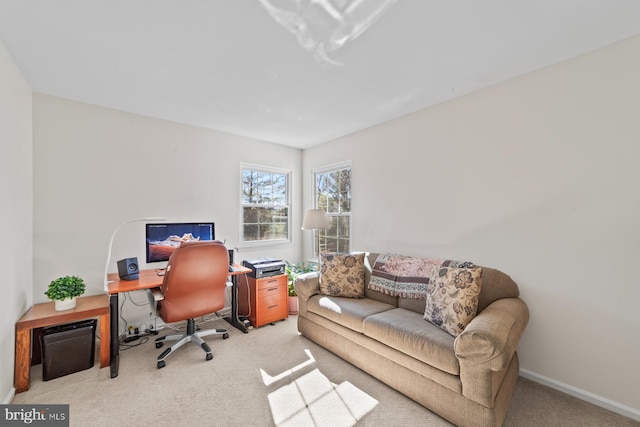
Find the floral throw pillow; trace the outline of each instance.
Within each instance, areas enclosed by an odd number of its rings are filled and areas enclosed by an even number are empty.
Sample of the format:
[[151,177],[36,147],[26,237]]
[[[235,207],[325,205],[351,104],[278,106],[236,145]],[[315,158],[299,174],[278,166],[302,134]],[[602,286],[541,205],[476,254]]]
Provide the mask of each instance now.
[[477,311],[479,294],[481,289],[482,271],[481,267],[466,268],[444,267],[434,267],[427,289],[426,305],[424,319],[437,326],[454,336],[458,336],[475,316]]
[[351,255],[337,254],[322,254],[321,259],[320,294],[354,298],[364,298],[364,253]]

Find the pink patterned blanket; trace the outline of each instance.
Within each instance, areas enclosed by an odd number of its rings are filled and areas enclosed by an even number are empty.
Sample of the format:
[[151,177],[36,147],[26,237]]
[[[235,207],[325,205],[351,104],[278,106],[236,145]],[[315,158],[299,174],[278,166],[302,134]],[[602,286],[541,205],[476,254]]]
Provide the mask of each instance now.
[[405,256],[394,254],[380,254],[375,263],[372,270],[372,276],[369,283],[368,288],[392,296],[398,296],[402,298],[425,299],[427,287],[433,268],[437,266],[468,266],[474,264],[467,262],[461,262],[434,258]]

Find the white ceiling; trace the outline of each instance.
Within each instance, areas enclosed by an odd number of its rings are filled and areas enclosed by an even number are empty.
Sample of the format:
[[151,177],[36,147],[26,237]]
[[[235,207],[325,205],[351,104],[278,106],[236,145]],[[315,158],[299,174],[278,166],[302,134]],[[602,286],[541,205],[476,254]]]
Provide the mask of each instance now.
[[[310,147],[523,74],[640,33],[640,0],[157,0],[0,0],[0,38],[34,91],[167,120],[175,121],[301,148]],[[365,30],[332,52],[329,38],[350,27]],[[309,29],[306,38],[281,25],[297,17],[295,29]],[[371,16],[371,26],[361,25]]]

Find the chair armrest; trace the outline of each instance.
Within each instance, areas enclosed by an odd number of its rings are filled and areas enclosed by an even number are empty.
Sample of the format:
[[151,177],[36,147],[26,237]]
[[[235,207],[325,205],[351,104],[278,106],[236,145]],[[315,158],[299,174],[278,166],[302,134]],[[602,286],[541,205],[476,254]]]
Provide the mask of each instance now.
[[319,282],[320,272],[310,272],[298,275],[294,281],[294,288],[298,297],[299,303],[299,315],[304,317],[306,314],[307,300],[312,296],[319,293]]
[[519,298],[504,298],[495,301],[477,315],[454,341],[454,350],[460,364],[460,375],[463,386],[463,394],[468,397],[482,404],[487,405],[491,404],[495,395],[495,375],[503,376],[510,364],[529,319],[529,312],[525,303]]

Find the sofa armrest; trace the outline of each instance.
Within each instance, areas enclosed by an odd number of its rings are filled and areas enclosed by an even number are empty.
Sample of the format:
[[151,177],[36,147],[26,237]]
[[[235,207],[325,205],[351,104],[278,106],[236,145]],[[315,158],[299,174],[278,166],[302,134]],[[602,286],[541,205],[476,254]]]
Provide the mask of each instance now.
[[519,298],[504,298],[495,301],[478,314],[455,340],[454,345],[455,354],[459,361],[463,395],[486,406],[491,406],[499,385],[516,351],[520,339],[529,320],[529,312],[525,303]]
[[307,300],[312,296],[319,293],[319,284],[320,272],[309,272],[297,276],[294,282],[294,286],[299,302],[299,315],[304,316],[306,315]]

